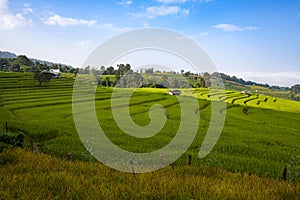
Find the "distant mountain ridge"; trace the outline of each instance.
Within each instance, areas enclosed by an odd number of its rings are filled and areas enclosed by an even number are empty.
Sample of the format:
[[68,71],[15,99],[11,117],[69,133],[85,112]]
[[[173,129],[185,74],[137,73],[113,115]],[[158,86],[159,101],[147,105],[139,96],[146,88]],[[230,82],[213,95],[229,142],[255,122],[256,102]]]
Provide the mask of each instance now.
[[17,55],[13,53],[5,51],[0,51],[0,58],[17,58]]
[[[49,66],[53,65],[54,64],[62,65],[74,68],[70,65],[60,63],[56,63],[48,61],[36,59],[34,58],[28,58],[34,63],[39,62],[39,63],[48,65]],[[14,53],[6,51],[0,51],[0,58],[13,58],[11,59],[18,58],[16,57],[19,56]]]

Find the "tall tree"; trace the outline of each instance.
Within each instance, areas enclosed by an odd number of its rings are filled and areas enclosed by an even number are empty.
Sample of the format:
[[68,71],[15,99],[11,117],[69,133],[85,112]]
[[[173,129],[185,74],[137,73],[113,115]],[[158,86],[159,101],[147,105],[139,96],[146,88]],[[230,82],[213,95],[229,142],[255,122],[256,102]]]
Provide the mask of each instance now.
[[198,77],[198,82],[196,83],[196,87],[200,88],[201,87],[206,87],[206,84],[204,78],[201,76]]
[[149,75],[153,74],[154,72],[154,68],[147,68],[146,70],[145,68],[145,73]]
[[16,62],[21,66],[19,67],[29,66],[33,66],[33,62],[32,62],[24,55],[19,55],[17,58]]
[[45,72],[35,71],[34,74],[34,80],[38,81],[39,82],[39,86],[40,88],[43,82],[48,82],[53,78],[53,74],[49,72]]
[[297,85],[292,86],[292,93],[296,94],[300,94],[300,84],[295,84]]
[[[129,72],[132,73],[131,67],[130,64],[125,64],[127,65],[122,64],[118,64],[117,66],[118,68],[115,74],[116,79],[116,83],[119,82],[119,85],[120,84],[123,86],[121,87],[126,87],[127,85],[127,80],[124,78],[123,77],[124,75]],[[120,83],[119,80],[123,78],[123,82],[122,80],[123,83]],[[128,80],[128,77],[127,78]]]
[[130,64],[125,64],[127,65],[122,64],[119,64],[117,65],[118,69],[117,70],[118,72],[121,77],[125,75],[130,69],[131,71],[131,67]]
[[100,68],[100,74],[102,75],[106,75],[106,71],[104,66],[102,65]]
[[2,71],[6,71],[9,66],[9,63],[8,59],[4,58],[0,58],[0,70]]
[[112,75],[115,74],[115,70],[114,67],[110,66],[111,67],[106,68],[106,72],[108,75]]

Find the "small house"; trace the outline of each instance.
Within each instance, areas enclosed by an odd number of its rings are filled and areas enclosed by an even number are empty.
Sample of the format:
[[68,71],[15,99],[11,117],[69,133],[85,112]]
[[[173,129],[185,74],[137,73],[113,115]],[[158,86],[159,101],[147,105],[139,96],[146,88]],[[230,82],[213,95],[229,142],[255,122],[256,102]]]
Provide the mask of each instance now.
[[52,69],[51,68],[50,73],[52,73],[54,79],[55,78],[60,78],[60,73],[61,75],[60,69]]
[[52,76],[52,78],[57,79],[61,78],[60,77],[61,72],[60,71],[59,69],[50,69],[49,71],[47,70],[43,70],[42,73],[45,74],[51,74]]
[[169,90],[169,95],[175,95],[179,96],[181,94],[180,90]]
[[250,92],[245,90],[245,91],[240,92],[244,95],[250,95]]

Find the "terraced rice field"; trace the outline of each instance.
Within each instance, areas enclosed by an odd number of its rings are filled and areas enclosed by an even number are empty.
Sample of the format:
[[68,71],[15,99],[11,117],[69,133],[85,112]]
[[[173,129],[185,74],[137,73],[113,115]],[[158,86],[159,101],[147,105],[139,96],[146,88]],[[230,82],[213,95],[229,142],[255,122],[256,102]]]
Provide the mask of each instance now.
[[295,101],[268,96],[261,94],[258,92],[254,94],[244,94],[240,91],[223,91],[214,90],[212,89],[211,91],[207,89],[196,89],[196,93],[198,98],[203,99],[219,101],[225,102],[231,104],[237,104],[243,106],[247,106],[260,108],[267,109],[271,109],[279,111],[296,112],[300,112],[300,109],[299,102],[295,102]]
[[[202,89],[195,89],[194,92],[198,97],[200,117],[200,124],[194,141],[187,152],[172,165],[186,165],[188,155],[193,155],[193,165],[206,164],[220,167],[233,172],[240,172],[275,178],[281,178],[282,170],[292,157],[300,155],[299,130],[300,109],[299,102],[291,101],[258,94],[245,95],[235,91],[222,91]],[[66,158],[68,153],[72,153],[73,159],[93,161],[95,160],[84,147],[78,135],[74,125],[72,109],[72,96],[74,80],[70,75],[64,74],[61,80],[52,80],[41,88],[33,81],[32,74],[12,73],[0,73],[0,129],[4,130],[6,121],[10,132],[24,132],[26,143],[25,148],[31,149],[32,145],[39,151],[64,159]],[[98,87],[96,91],[95,107],[100,124],[110,140],[120,147],[133,152],[150,152],[161,148],[171,141],[179,127],[180,115],[178,115],[180,105],[176,97],[168,95],[166,89],[141,88],[135,92],[130,100],[129,108],[131,117],[138,125],[145,126],[150,122],[149,113],[149,108],[155,104],[161,104],[166,110],[167,121],[163,129],[154,137],[143,139],[130,136],[126,134],[119,128],[114,120],[111,109],[111,96],[113,92],[113,88]],[[222,101],[227,103],[227,115],[224,128],[218,143],[210,154],[203,159],[198,159],[198,154],[209,125],[211,114],[211,101]],[[124,97],[116,95],[118,101],[122,102]],[[123,109],[127,105],[123,105],[116,109]],[[183,96],[189,92],[183,90]],[[83,88],[82,93],[89,93]],[[225,111],[220,109],[220,113]]]

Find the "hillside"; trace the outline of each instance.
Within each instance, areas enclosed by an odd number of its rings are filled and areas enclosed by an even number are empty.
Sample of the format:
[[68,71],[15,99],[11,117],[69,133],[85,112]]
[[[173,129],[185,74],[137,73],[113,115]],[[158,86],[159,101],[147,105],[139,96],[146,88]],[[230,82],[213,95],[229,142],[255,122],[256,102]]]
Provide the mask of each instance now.
[[[166,80],[162,80],[166,77],[170,77],[172,79],[174,76],[183,78],[184,77],[188,79],[189,83],[192,87],[202,87],[204,86],[209,87],[209,82],[214,79],[215,76],[223,78],[225,88],[228,90],[239,91],[248,91],[257,94],[257,93],[271,96],[275,97],[295,100],[300,101],[300,84],[295,85],[290,88],[286,87],[275,86],[271,86],[266,83],[258,83],[251,81],[246,81],[240,78],[234,76],[230,76],[223,73],[217,73],[217,72],[210,74],[205,71],[202,75],[198,74],[194,74],[189,71],[179,74],[179,72],[161,72],[150,67],[141,70],[145,72],[134,72],[131,68],[130,64],[118,64],[116,69],[111,66],[106,68],[96,69],[89,67],[79,69],[78,71],[71,66],[63,64],[46,61],[32,58],[29,58],[29,60],[35,68],[42,70],[49,69],[49,67],[57,69],[58,67],[62,72],[70,71],[68,72],[90,73],[92,69],[98,75],[102,74],[102,80],[98,83],[105,86],[107,82],[106,77],[112,78],[109,82],[109,86],[115,84],[112,80],[116,78],[110,75],[116,76],[120,76],[116,74],[119,73],[129,72],[139,76],[143,75],[149,82],[146,87],[165,87],[161,84]],[[13,53],[4,51],[0,51],[0,71],[32,71],[31,67],[28,67],[28,62],[24,62],[24,58],[18,61],[18,56]],[[17,61],[12,60],[10,59],[17,59]],[[204,78],[207,83],[204,83]],[[28,57],[22,56],[26,59]]]
[[[95,198],[123,198],[146,199],[150,197],[177,199],[217,199],[221,198],[234,199],[238,198],[279,199],[293,199],[299,196],[300,189],[298,172],[300,150],[299,137],[300,102],[271,97],[266,95],[247,95],[231,90],[222,91],[203,88],[195,88],[194,93],[198,98],[200,117],[200,122],[194,141],[185,153],[176,161],[169,166],[156,172],[134,175],[111,169],[99,163],[85,147],[80,139],[74,124],[72,105],[72,98],[74,79],[70,73],[63,73],[60,79],[52,80],[41,87],[33,79],[33,73],[8,73],[0,72],[0,138],[5,139],[0,142],[0,196],[5,199],[16,198],[30,199],[35,198],[49,199],[56,198],[70,198],[74,199]],[[167,119],[162,130],[152,137],[144,139],[131,136],[123,132],[118,126],[112,113],[111,102],[113,87],[98,86],[96,91],[95,108],[98,121],[108,138],[116,145],[131,152],[149,152],[160,149],[172,140],[181,124],[180,107],[182,102],[186,102],[190,100],[191,89],[182,89],[181,101],[174,96],[168,95],[168,89],[150,88],[141,88],[135,91],[131,98],[128,106],[122,104],[126,100],[120,91],[128,89],[120,88],[115,94],[116,100],[122,103],[115,111],[119,113],[128,108],[133,121],[142,126],[150,124],[149,111],[152,106],[158,104],[165,108]],[[221,102],[226,102],[226,120],[221,136],[216,145],[206,158],[200,159],[198,154],[211,120],[211,111],[212,101]],[[91,91],[82,84],[81,95],[87,95]],[[281,181],[284,168],[288,170],[286,178],[287,182]],[[22,149],[16,149],[12,145],[20,145],[16,141],[22,142]],[[192,164],[188,165],[189,154],[192,156]],[[183,122],[185,126],[189,126],[190,121]],[[24,141],[20,141],[20,135],[24,135]],[[88,80],[86,75],[82,75],[83,80]],[[190,112],[195,115],[194,106]],[[219,110],[219,114],[225,110]],[[12,138],[9,142],[6,138]]]
[[19,149],[8,152],[4,152],[0,158],[0,197],[4,199],[140,199],[249,199],[294,199],[300,196],[300,185],[285,182],[263,177],[251,176],[241,173],[230,173],[217,167],[201,166],[185,166],[169,167],[153,173],[132,175],[116,171],[97,163],[76,161],[72,162],[68,161],[64,161],[44,154],[39,154],[26,151]]
[[[32,58],[30,58],[28,59],[34,63],[36,63],[45,64],[49,66],[54,65],[65,65],[69,67],[73,67],[72,66],[64,64],[52,62],[38,59]],[[0,58],[16,59],[18,55],[17,55],[14,53],[9,52],[5,51],[0,51]]]
[[[295,148],[300,144],[296,142],[299,135],[299,127],[298,120],[300,116],[299,107],[300,102],[285,100],[262,95],[244,95],[239,92],[229,91],[223,92],[213,91],[209,94],[207,89],[195,89],[201,109],[201,125],[199,131],[198,142],[190,148],[196,158],[197,153],[192,150],[200,146],[204,135],[200,133],[206,130],[210,121],[210,101],[226,101],[227,105],[227,118],[220,143],[209,157],[219,160],[225,159],[221,165],[230,170],[248,171],[248,166],[251,162],[253,167],[250,172],[261,175],[267,173],[274,177],[280,177],[284,165],[290,158],[291,154],[300,154]],[[1,73],[1,115],[0,120],[8,122],[9,128],[13,131],[20,131],[26,134],[26,138],[42,145],[45,152],[50,152],[60,157],[64,157],[71,151],[75,159],[92,159],[85,152],[74,127],[72,113],[72,94],[73,79],[69,74],[65,74],[60,80],[53,80],[43,87],[39,88],[32,78],[30,73]],[[170,120],[159,135],[148,141],[148,145],[143,142],[135,144],[131,137],[125,137],[121,130],[113,123],[114,119],[109,108],[113,88],[99,87],[96,99],[96,107],[99,120],[111,121],[103,124],[103,129],[109,131],[112,135],[112,139],[125,148],[132,149],[143,149],[150,144],[149,149],[157,148],[169,142],[168,138],[173,136],[180,118],[176,113],[179,112],[179,103],[175,97],[167,95],[167,89],[143,88],[137,91],[131,101],[134,103],[130,107],[133,119],[138,123],[145,124],[149,123],[148,109],[154,104],[160,104],[167,108],[167,112],[174,113],[169,115]],[[268,161],[259,163],[254,152],[258,151],[263,148],[266,154],[259,154],[263,157],[268,157]],[[223,145],[227,146],[229,152],[239,152],[237,157],[227,155]],[[240,164],[236,166],[231,165],[232,161],[238,159]],[[237,138],[241,141],[232,142],[231,137]],[[0,123],[1,129],[5,129],[4,124]],[[128,146],[132,141],[135,146]],[[274,150],[279,153],[273,155]],[[197,158],[194,162],[201,162]],[[159,137],[161,142],[156,142]],[[286,135],[284,141],[282,135]],[[231,142],[226,144],[227,139]],[[165,139],[164,133],[168,135]],[[179,159],[178,164],[183,161]],[[182,94],[185,96],[185,89]],[[269,169],[269,165],[274,166]]]
[[280,89],[276,88],[276,89],[269,87],[263,86],[257,85],[259,84],[249,85],[244,85],[237,82],[232,81],[224,80],[224,84],[226,89],[229,90],[242,92],[243,91],[247,91],[251,93],[252,94],[258,94],[270,96],[274,97],[288,99],[297,100],[299,99],[295,99],[291,98],[291,88],[285,88],[287,87],[279,88]]
[[0,51],[0,58],[17,58],[17,55],[13,53],[5,51]]

